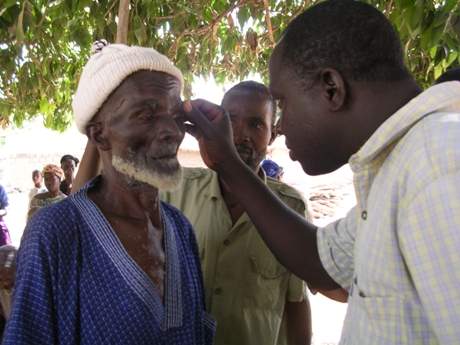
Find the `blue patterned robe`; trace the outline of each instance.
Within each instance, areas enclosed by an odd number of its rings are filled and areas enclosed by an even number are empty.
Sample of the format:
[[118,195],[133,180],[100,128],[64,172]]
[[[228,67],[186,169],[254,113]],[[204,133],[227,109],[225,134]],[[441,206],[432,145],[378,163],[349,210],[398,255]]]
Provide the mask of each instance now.
[[85,345],[108,344],[112,345],[173,344],[211,344],[214,331],[213,321],[205,314],[202,281],[196,244],[191,225],[178,210],[166,204],[160,204],[165,226],[164,238],[166,261],[165,295],[163,304],[152,281],[127,253],[108,222],[98,208],[86,195],[88,187],[63,201],[39,211],[30,221],[25,233],[18,256],[18,268],[12,310],[5,334],[4,344],[46,344],[67,345],[80,344]]

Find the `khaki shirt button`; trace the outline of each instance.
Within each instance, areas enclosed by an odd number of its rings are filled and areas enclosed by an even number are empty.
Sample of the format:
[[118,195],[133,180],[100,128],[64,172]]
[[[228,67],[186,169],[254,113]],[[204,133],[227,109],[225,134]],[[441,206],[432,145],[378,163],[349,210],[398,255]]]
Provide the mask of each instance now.
[[362,219],[365,220],[367,219],[367,211],[362,211],[361,216]]
[[215,288],[214,291],[214,292],[216,295],[220,295],[222,292],[222,288],[218,287],[219,288]]
[[230,244],[230,240],[226,239],[226,241],[225,239],[223,243],[226,247],[227,246]]

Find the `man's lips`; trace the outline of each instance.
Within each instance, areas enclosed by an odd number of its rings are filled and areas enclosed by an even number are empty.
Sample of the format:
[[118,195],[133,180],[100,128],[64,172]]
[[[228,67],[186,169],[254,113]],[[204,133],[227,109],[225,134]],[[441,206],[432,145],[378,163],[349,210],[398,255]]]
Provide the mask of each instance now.
[[236,146],[237,151],[240,155],[251,156],[253,151],[252,149],[245,146],[237,145]]

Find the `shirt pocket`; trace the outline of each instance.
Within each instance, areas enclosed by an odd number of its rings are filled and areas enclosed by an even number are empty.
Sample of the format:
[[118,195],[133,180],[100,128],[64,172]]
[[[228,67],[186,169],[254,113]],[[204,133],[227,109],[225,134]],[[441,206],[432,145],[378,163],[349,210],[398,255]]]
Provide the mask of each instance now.
[[370,336],[375,340],[375,344],[404,344],[411,343],[409,338],[408,325],[405,319],[405,303],[403,297],[395,296],[364,297],[354,295],[353,299],[357,300],[358,307],[363,311],[361,322],[367,322],[370,330]]
[[258,255],[249,255],[250,272],[249,283],[246,288],[247,295],[257,307],[268,309],[277,309],[284,304],[286,291],[287,287],[288,277],[286,269],[280,264],[276,260],[272,255],[265,257]]

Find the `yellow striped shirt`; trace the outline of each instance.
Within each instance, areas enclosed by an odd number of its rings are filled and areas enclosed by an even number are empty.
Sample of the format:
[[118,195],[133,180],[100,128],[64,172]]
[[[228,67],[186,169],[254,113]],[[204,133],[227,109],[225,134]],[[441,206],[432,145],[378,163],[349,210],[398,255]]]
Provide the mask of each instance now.
[[350,291],[349,305],[342,334],[341,344],[444,344],[460,344],[460,82],[450,82],[434,86],[415,98],[384,122],[359,151],[348,162],[353,170],[357,204],[346,217],[318,231],[318,249],[323,265],[334,280]]

